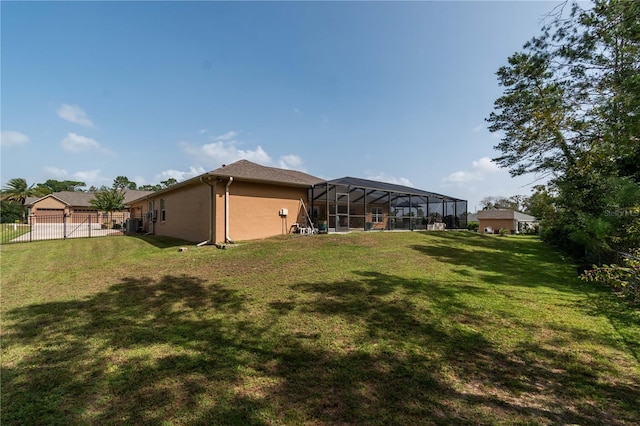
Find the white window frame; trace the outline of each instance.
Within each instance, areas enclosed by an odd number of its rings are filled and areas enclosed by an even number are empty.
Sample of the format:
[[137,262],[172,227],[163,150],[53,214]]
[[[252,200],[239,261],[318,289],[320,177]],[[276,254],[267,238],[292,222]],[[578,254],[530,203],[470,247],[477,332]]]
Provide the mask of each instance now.
[[371,209],[372,219],[372,223],[382,223],[384,219],[382,207],[372,207]]

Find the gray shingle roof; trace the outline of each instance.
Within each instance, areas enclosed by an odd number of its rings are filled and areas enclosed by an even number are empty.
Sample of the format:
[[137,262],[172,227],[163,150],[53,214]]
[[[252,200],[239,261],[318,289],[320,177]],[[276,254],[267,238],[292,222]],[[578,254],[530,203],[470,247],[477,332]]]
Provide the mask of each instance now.
[[[198,182],[204,177],[214,177],[227,178],[232,177],[236,179],[255,182],[279,184],[293,186],[311,187],[325,181],[317,177],[298,171],[265,166],[257,164],[247,160],[240,160],[229,165],[224,165],[217,169],[178,183],[162,190],[154,192],[155,196]],[[133,201],[142,198],[148,194],[144,194],[135,199],[130,200]]]
[[246,180],[262,182],[278,183],[305,186],[311,186],[325,181],[317,177],[298,171],[265,166],[260,165],[247,160],[240,160],[229,165],[223,166],[210,172],[209,175],[224,177],[231,177]]
[[525,222],[528,221],[536,221],[538,220],[536,217],[523,213],[515,211],[514,214],[515,219]]

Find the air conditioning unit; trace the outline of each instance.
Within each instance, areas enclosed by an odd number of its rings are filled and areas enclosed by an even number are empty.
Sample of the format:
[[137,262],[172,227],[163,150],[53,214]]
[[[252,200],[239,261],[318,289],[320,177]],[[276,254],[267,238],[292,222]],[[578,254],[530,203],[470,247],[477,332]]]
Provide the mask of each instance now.
[[154,222],[158,221],[157,220],[157,210],[153,210],[151,213],[151,220]]
[[125,229],[127,234],[133,234],[137,232],[140,225],[140,219],[136,218],[130,218],[125,221],[126,225]]

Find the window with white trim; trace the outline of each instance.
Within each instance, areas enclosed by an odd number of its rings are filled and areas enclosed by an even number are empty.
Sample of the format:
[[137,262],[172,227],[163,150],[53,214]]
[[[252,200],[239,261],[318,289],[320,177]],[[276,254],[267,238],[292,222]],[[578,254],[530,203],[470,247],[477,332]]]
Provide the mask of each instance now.
[[166,221],[166,206],[165,199],[161,199],[160,202],[161,217],[161,221],[164,222]]
[[383,214],[382,207],[372,207],[371,211],[372,215],[372,222],[375,223],[382,223],[383,221]]

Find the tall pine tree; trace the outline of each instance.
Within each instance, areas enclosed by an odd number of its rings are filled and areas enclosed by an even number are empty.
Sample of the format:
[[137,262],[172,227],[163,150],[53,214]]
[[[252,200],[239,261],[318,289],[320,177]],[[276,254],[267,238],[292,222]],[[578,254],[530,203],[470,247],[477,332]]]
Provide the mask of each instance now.
[[491,131],[503,133],[501,141],[495,148],[502,153],[495,161],[515,175],[534,173],[548,174],[557,193],[557,215],[548,225],[547,238],[578,255],[599,255],[612,249],[626,249],[638,237],[627,238],[623,229],[629,229],[628,223],[639,220],[633,213],[640,204],[640,53],[640,2],[615,0],[596,0],[592,8],[584,9],[577,4],[564,3],[549,14],[549,23],[542,28],[542,34],[525,44],[522,52],[514,53],[497,73],[499,83],[504,89],[504,94],[495,101],[494,110],[487,120]]

